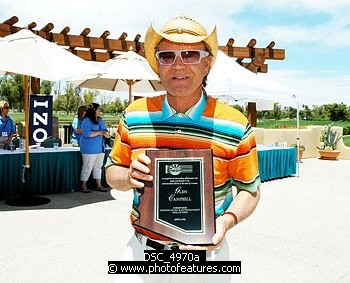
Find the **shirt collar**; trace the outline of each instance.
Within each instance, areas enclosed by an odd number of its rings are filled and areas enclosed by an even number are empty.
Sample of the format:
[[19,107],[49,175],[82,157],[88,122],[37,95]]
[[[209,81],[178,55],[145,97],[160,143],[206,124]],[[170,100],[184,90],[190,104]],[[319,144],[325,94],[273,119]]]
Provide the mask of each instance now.
[[[205,108],[206,104],[206,98],[207,97],[202,94],[198,102],[184,113],[181,113],[184,115],[188,117],[193,120],[199,120]],[[167,99],[167,98],[166,94],[162,104],[162,111],[163,119],[167,119],[171,117],[176,114],[178,114],[175,109],[170,106]]]

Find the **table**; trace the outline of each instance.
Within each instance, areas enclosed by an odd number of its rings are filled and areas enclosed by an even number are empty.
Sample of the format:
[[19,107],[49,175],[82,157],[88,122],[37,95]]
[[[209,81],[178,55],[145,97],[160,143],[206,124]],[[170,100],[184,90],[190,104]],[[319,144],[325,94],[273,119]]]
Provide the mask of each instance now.
[[[4,199],[21,195],[26,189],[26,192],[35,195],[75,191],[79,190],[80,174],[82,163],[81,154],[79,148],[75,147],[61,147],[58,149],[48,148],[30,149],[30,178],[28,187],[22,181],[22,172],[25,161],[25,153],[18,149],[13,151],[3,150],[0,151],[0,199]],[[105,162],[110,150],[108,148],[105,155]],[[103,169],[103,183],[104,181],[104,167]]]
[[[50,148],[30,149],[30,175],[29,186],[25,187],[24,183],[21,181],[23,166],[25,162],[25,153],[17,149],[16,151],[0,150],[0,199],[4,199],[17,196],[23,193],[25,188],[29,194],[35,195],[75,191],[79,190],[80,174],[82,163],[80,150],[76,147],[61,147],[57,150]],[[258,151],[259,169],[261,181],[266,181],[296,174],[296,149],[293,147],[273,147],[258,145]],[[106,149],[105,161],[111,149]],[[102,182],[105,184],[104,169],[103,167]]]
[[296,147],[278,147],[270,146],[258,145],[258,155],[259,169],[260,177],[262,182],[278,178],[282,178],[296,174],[297,163],[296,156]]

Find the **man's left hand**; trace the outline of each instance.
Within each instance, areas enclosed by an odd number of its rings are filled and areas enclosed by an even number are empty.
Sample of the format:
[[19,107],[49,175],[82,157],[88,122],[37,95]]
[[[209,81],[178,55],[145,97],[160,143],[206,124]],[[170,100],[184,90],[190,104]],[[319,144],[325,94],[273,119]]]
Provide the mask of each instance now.
[[210,251],[218,248],[220,245],[227,231],[229,226],[227,222],[226,221],[225,217],[220,216],[216,218],[216,233],[213,235],[212,240],[213,245],[207,246],[186,245],[180,245],[179,248],[181,250],[206,250]]

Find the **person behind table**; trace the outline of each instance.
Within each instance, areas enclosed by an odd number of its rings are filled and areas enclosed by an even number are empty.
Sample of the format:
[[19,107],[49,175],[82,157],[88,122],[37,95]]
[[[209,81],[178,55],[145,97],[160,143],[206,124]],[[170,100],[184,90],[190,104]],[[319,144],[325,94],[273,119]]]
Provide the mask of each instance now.
[[15,124],[11,117],[8,115],[9,111],[9,103],[6,101],[0,101],[0,135],[3,137],[8,137],[4,142],[4,146],[6,146],[10,144],[13,138],[17,135],[16,133],[16,129]]
[[80,138],[82,134],[81,125],[82,120],[85,115],[87,107],[84,105],[80,106],[79,105],[77,112],[77,117],[74,118],[72,122],[72,133],[71,142],[72,146],[79,146]]
[[93,178],[96,182],[96,190],[105,192],[108,190],[102,186],[101,181],[102,169],[104,158],[105,146],[104,137],[109,138],[109,133],[107,129],[105,124],[100,116],[101,112],[102,112],[99,104],[93,102],[87,109],[84,117],[81,124],[82,135],[80,139],[80,150],[82,154],[82,158],[83,162],[80,179],[82,184],[81,188],[82,192],[87,193],[91,191],[87,188],[87,183],[92,171]]
[[[165,95],[149,98],[138,99],[128,106],[118,126],[115,142],[106,165],[106,180],[110,187],[122,191],[134,190],[133,206],[131,216],[132,225],[139,217],[138,205],[143,199],[139,197],[146,182],[154,180],[149,171],[150,158],[144,154],[146,149],[188,149],[203,148],[212,149],[213,155],[216,226],[216,232],[212,238],[213,246],[198,246],[178,244],[180,250],[202,249],[207,251],[207,260],[229,260],[228,244],[225,238],[226,232],[249,216],[256,209],[260,196],[259,188],[260,183],[255,135],[248,121],[241,112],[215,99],[206,93],[205,89],[207,76],[216,58],[218,47],[216,27],[209,35],[203,26],[193,19],[185,16],[180,16],[168,21],[158,33],[151,24],[146,34],[144,44],[146,57],[151,67],[159,76],[166,91]],[[120,282],[167,282],[230,282],[230,275],[216,274],[211,277],[206,274],[198,275],[181,274],[135,275],[119,275]],[[155,247],[154,242],[159,243],[158,247],[165,248],[170,239],[145,230],[134,225],[135,234],[128,243],[123,260],[144,260],[143,250]],[[233,198],[232,183],[237,187],[237,194]]]

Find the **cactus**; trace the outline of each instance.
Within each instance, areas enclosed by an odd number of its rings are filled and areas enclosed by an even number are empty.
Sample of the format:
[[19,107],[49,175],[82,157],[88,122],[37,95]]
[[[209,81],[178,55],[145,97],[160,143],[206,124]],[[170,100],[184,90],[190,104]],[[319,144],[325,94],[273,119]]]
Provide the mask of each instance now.
[[326,125],[322,131],[320,138],[320,142],[321,146],[316,148],[322,150],[336,150],[337,144],[342,137],[339,133],[333,130],[332,131],[333,124],[334,123]]

